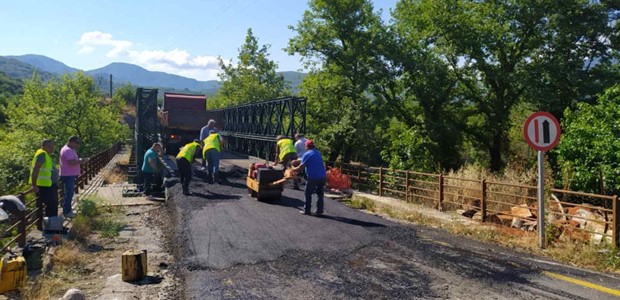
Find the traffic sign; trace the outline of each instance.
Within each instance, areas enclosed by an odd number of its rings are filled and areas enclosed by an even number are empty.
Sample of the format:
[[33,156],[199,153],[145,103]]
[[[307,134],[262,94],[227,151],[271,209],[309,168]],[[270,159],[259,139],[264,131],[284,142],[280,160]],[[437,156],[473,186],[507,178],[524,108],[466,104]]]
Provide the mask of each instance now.
[[554,116],[547,112],[537,112],[532,114],[531,114],[525,122],[523,130],[524,136],[526,141],[529,145],[532,148],[539,151],[547,151],[555,147],[558,143],[560,138],[561,132],[560,124]]

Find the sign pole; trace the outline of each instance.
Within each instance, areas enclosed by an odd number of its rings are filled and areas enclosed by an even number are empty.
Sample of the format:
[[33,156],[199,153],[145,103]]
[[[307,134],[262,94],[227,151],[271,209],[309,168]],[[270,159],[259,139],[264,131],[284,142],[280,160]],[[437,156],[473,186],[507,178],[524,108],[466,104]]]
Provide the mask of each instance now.
[[538,151],[538,223],[539,241],[539,245],[541,249],[545,249],[545,225],[544,202],[544,151]]

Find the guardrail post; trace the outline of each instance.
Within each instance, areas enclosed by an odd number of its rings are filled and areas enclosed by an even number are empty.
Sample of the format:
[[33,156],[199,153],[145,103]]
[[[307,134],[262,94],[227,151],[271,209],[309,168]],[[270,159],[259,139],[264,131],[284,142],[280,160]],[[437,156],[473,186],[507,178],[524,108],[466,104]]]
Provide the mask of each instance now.
[[383,196],[383,169],[381,166],[379,169],[379,196]]
[[36,216],[38,220],[37,224],[37,228],[38,230],[42,230],[43,228],[43,204],[41,200],[37,194],[36,197]]
[[481,204],[480,202],[481,210],[481,221],[484,222],[486,221],[487,211],[486,204],[487,192],[486,194],[487,186],[486,179],[483,178],[481,181]]
[[618,198],[618,196],[614,196],[612,200],[613,220],[613,243],[616,248],[620,248],[620,204]]
[[410,172],[408,169],[406,172],[405,180],[406,178],[405,189],[405,196],[406,202],[409,202],[409,197],[410,181],[409,183]]
[[[20,212],[18,218],[19,216],[18,226],[17,228],[19,236],[17,240],[18,246],[23,248],[24,246],[25,248],[27,233],[26,235],[27,221],[26,216],[29,210],[25,210]],[[20,192],[17,196],[17,198],[24,203],[25,203],[24,198],[24,194]]]
[[439,194],[437,208],[439,211],[443,211],[444,193],[444,178],[443,174],[439,174]]

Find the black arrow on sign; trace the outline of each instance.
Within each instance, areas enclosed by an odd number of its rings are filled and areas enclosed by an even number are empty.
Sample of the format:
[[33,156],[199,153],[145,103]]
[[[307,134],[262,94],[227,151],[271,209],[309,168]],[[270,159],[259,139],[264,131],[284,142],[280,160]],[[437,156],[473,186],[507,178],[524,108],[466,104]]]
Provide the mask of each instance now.
[[542,122],[543,130],[543,143],[547,144],[551,142],[550,137],[550,125],[547,119]]

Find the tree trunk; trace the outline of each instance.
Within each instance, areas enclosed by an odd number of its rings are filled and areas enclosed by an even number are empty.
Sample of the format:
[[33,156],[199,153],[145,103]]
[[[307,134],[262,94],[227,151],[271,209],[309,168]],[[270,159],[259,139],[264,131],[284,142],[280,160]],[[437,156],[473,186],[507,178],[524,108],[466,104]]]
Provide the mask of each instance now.
[[490,171],[496,173],[500,171],[504,167],[504,163],[502,160],[502,151],[503,137],[501,132],[496,132],[493,137],[492,143],[489,149],[490,161]]

